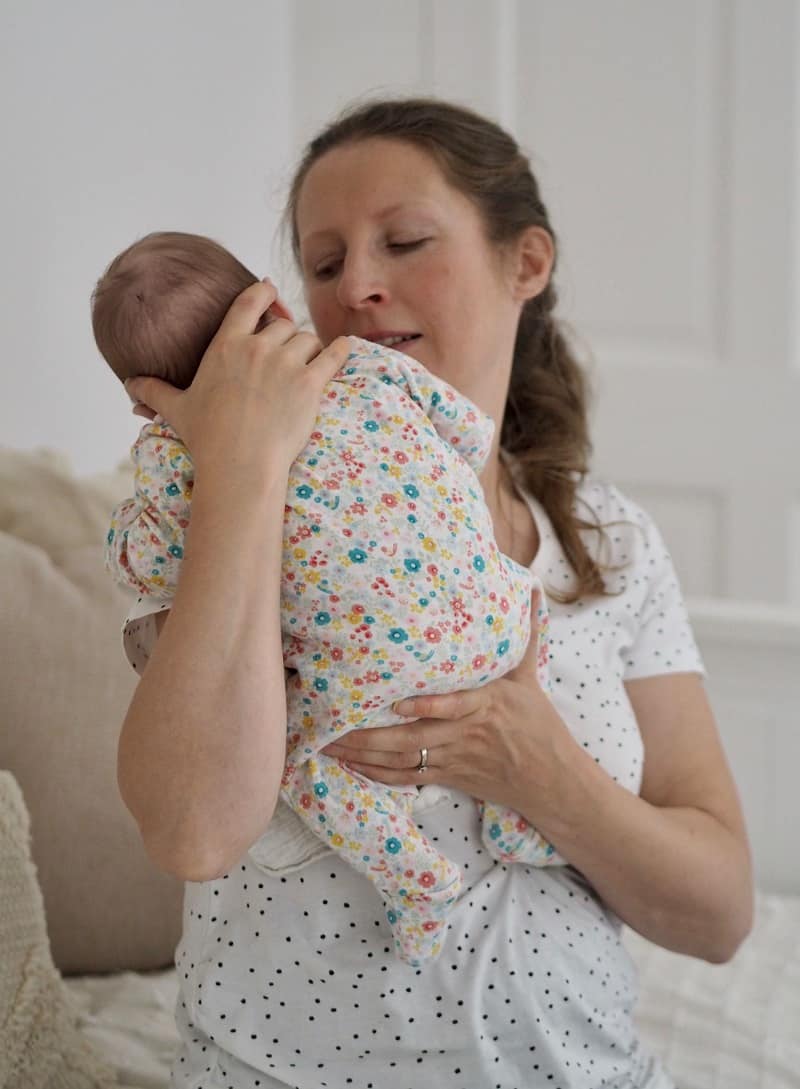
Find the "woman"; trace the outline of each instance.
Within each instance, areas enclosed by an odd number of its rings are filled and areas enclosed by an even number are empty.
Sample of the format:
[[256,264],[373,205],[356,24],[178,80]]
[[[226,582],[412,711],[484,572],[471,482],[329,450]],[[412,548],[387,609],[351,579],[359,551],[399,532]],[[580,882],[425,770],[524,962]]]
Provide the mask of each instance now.
[[[588,446],[583,380],[553,317],[555,239],[526,160],[508,135],[478,115],[439,102],[411,100],[367,105],[334,124],[309,146],[292,188],[288,215],[317,339],[281,319],[254,333],[276,293],[270,284],[250,287],[234,303],[188,391],[177,391],[155,379],[134,379],[129,392],[170,420],[191,450],[196,468],[193,508],[182,578],[123,726],[119,757],[120,788],[155,862],[188,881],[183,936],[177,959],[182,988],[177,1018],[184,1043],[175,1067],[177,1085],[395,1087],[631,1086],[662,1089],[673,1083],[639,1043],[632,1021],[636,977],[619,939],[619,919],[662,946],[714,961],[728,960],[752,926],[752,875],[743,818],[702,684],[702,670],[668,554],[650,518],[612,487],[586,482]],[[530,655],[514,673],[472,692],[414,699],[408,725],[351,734],[327,750],[376,780],[399,785],[415,774],[441,787],[438,803],[418,812],[420,828],[459,864],[467,880],[439,962],[421,971],[394,961],[380,905],[371,887],[334,856],[270,877],[246,853],[271,822],[284,763],[285,706],[278,617],[282,511],[289,466],[310,435],[321,390],[345,358],[347,333],[395,345],[450,382],[503,424],[481,479],[501,550],[542,576],[550,603],[552,700],[540,690]],[[571,865],[547,870],[496,864],[481,851],[479,823],[467,796],[491,798],[524,814]],[[216,453],[234,446],[237,455],[223,463]]]

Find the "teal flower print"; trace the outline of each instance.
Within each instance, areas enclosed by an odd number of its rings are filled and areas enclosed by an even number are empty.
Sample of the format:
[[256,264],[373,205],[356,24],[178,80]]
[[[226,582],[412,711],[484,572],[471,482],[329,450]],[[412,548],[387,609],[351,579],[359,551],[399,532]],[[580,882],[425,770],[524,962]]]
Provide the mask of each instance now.
[[313,493],[313,489],[308,485],[304,484],[296,488],[295,493],[297,497],[303,499],[307,499],[311,497]]
[[360,549],[354,548],[349,551],[348,556],[353,563],[362,563],[366,561],[367,557],[367,553]]
[[324,611],[320,611],[322,612],[317,613],[314,619],[316,624],[321,626],[326,625],[331,622],[331,618],[330,614]]
[[473,565],[475,569],[479,572],[483,572],[485,569],[485,562],[483,557],[479,555],[476,555],[473,561]]
[[385,847],[388,852],[392,854],[396,854],[400,851],[402,846],[401,841],[395,837],[391,837],[385,841]]
[[403,488],[404,493],[407,497],[415,499],[419,497],[419,491],[415,485],[405,485]]
[[328,793],[328,788],[326,784],[322,782],[314,783],[314,792],[317,797],[321,798],[325,797]]
[[326,678],[318,677],[314,679],[314,687],[316,691],[322,692],[327,691],[328,687],[328,682]]
[[408,638],[408,636],[404,629],[400,628],[394,628],[389,631],[388,636],[391,641],[398,644],[405,643]]
[[507,639],[501,642],[498,646],[497,651],[498,656],[502,656],[508,651],[509,647],[509,640]]
[[413,558],[409,558],[404,561],[404,565],[406,569],[409,573],[414,573],[418,572],[421,568],[421,564],[419,560]]
[[375,432],[380,428],[377,422],[373,420],[367,420],[364,424],[364,429],[370,432]]
[[490,829],[490,837],[494,840],[498,839],[502,833],[501,827],[495,822]]

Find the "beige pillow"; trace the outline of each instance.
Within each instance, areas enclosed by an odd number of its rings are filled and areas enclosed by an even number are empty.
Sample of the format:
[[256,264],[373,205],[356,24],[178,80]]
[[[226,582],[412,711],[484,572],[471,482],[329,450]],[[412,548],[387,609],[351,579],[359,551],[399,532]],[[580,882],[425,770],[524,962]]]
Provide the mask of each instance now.
[[29,820],[22,794],[13,775],[0,770],[0,973],[0,1089],[108,1089],[117,1083],[114,1071],[103,1062],[77,1027],[79,1012],[52,962],[49,951],[42,900],[29,850]]
[[64,974],[161,967],[170,964],[180,932],[182,885],[157,870],[146,856],[135,824],[120,799],[116,782],[116,748],[120,726],[137,679],[121,650],[120,624],[131,600],[103,570],[103,542],[112,505],[132,491],[129,469],[87,480],[76,478],[63,458],[48,451],[25,453],[0,448],[0,767],[12,770],[23,790],[31,817],[34,861],[37,865],[54,961]]

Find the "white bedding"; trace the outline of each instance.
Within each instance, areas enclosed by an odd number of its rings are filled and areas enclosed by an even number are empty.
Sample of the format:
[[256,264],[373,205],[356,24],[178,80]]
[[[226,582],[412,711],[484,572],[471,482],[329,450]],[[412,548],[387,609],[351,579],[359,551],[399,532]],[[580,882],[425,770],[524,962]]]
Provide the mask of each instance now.
[[[628,930],[625,939],[640,969],[641,989],[639,1020],[643,1035],[663,1058],[680,1089],[800,1089],[800,897],[759,894],[754,932],[730,964],[716,966],[659,949]],[[82,1030],[116,1067],[121,1089],[164,1089],[168,1084],[170,1063],[177,1042],[172,1013],[178,986],[174,970],[155,973],[72,978],[66,981],[82,1012]]]

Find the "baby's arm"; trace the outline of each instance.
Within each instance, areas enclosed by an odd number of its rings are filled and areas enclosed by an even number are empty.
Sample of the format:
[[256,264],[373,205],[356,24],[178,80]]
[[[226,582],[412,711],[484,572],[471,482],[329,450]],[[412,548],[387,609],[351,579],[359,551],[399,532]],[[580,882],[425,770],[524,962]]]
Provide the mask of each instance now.
[[131,452],[135,467],[135,495],[121,502],[114,510],[105,548],[105,566],[116,580],[141,594],[170,599],[174,593],[183,553],[184,534],[188,523],[194,473],[189,452],[175,432],[162,418],[158,416],[143,427]]
[[478,474],[482,471],[490,451],[495,428],[492,418],[450,384],[433,374],[416,360],[392,349],[351,337],[354,348],[348,361],[359,360],[368,361],[371,371],[376,371],[384,382],[390,382],[400,387],[428,416],[439,435],[451,444]]

